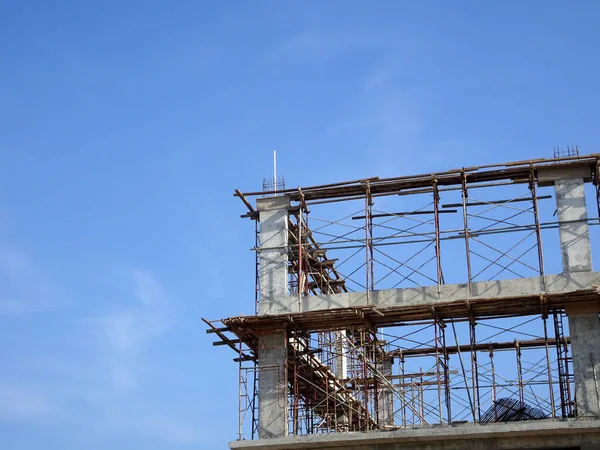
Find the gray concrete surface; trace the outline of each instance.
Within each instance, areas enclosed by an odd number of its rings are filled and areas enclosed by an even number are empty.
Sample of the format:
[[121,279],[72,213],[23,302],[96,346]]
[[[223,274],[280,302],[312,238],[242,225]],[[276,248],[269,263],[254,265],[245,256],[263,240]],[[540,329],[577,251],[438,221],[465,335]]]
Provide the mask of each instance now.
[[[394,413],[395,410],[394,405],[394,393],[392,389],[389,388],[379,389],[378,396],[378,405],[379,409],[378,422],[379,426],[383,427],[394,426],[395,422]],[[383,361],[383,366],[381,370],[382,373],[386,378],[393,375],[393,359],[389,358]]]
[[[473,282],[472,287],[473,295],[469,296],[468,284],[454,284],[442,285],[440,294],[436,285],[418,288],[391,289],[370,292],[369,299],[371,304],[381,306],[400,306],[433,305],[440,302],[445,302],[463,299],[483,297],[495,297],[534,294],[546,292],[563,292],[586,288],[590,288],[592,284],[600,284],[600,272],[574,272],[541,277]],[[310,296],[303,298],[302,311],[310,311],[361,306],[367,305],[367,296],[365,292],[351,292],[347,293]]]
[[256,201],[260,219],[260,278],[261,282],[260,289],[260,314],[276,314],[290,312],[290,306],[292,299],[288,295],[288,274],[287,270],[288,258],[287,250],[288,240],[288,211],[290,203],[288,196],[263,197]]
[[287,417],[287,382],[284,362],[286,358],[286,344],[283,333],[265,336],[264,340],[260,342],[258,372],[258,406],[259,412],[258,433],[260,439],[268,439],[286,436],[288,424]]
[[569,322],[576,393],[577,417],[600,417],[600,322],[597,309],[586,312],[574,312],[567,310]]
[[[574,305],[567,310],[575,383],[575,397],[577,409],[577,417],[600,417],[600,393],[599,389],[600,375],[600,322],[598,314],[598,305]],[[587,217],[584,184],[583,178],[570,178],[555,181],[556,200],[559,223],[559,230],[563,271],[572,275],[592,272],[592,255]]]
[[357,450],[437,450],[540,449],[577,448],[581,446],[600,446],[600,420],[570,420],[561,421],[538,421],[480,425],[472,424],[439,428],[400,429],[391,431],[382,431],[320,434],[278,439],[251,441],[235,441],[230,443],[230,449],[254,449],[259,450],[343,448]]
[[556,200],[560,234],[560,238],[563,272],[571,272],[592,271],[592,260],[585,196],[583,178],[557,180],[555,184]]
[[[257,204],[260,220],[260,276],[261,280],[260,291],[260,314],[270,314],[290,312],[286,304],[288,297],[288,256],[287,252],[289,196],[277,196],[258,199]],[[259,414],[258,435],[261,440],[286,436],[288,424],[287,417],[287,382],[285,368],[287,347],[284,332],[264,337],[259,343],[258,358],[258,406]]]

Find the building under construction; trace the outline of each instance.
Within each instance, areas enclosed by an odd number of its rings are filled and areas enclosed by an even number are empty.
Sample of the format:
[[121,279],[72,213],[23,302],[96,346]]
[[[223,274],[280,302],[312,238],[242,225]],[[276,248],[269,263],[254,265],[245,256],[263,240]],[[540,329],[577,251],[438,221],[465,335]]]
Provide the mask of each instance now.
[[302,188],[243,193],[235,190],[246,210],[243,218],[255,223],[256,290],[248,293],[249,306],[254,297],[254,314],[205,322],[219,345],[229,346],[239,369],[239,412],[238,439],[230,443],[231,448],[281,449],[312,448],[393,449],[600,449],[600,272],[593,271],[591,246],[600,220],[600,154],[585,156],[570,153],[564,156],[393,178],[372,178]]

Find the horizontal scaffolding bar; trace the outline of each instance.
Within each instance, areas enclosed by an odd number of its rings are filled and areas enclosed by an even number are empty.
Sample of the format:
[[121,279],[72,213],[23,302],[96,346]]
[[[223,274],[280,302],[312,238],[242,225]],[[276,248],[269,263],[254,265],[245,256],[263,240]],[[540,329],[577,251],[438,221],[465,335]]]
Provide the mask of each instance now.
[[[529,197],[525,198],[520,198],[499,200],[487,201],[470,202],[465,205],[467,206],[484,206],[494,204],[500,205],[506,203],[527,202],[534,201],[533,197]],[[452,203],[450,204],[443,204],[442,207],[447,208],[461,207],[464,205],[461,203]],[[549,199],[553,197],[550,195],[546,195],[542,196],[537,196],[537,200]]]
[[[323,185],[306,187],[301,188],[301,196],[297,188],[277,191],[260,191],[243,193],[244,196],[260,196],[274,194],[288,194],[292,200],[298,201],[303,197],[305,201],[335,199],[342,197],[350,198],[360,196],[365,197],[367,186],[371,195],[383,194],[394,195],[403,191],[430,187],[434,182],[439,186],[461,185],[462,181],[462,174],[465,174],[467,184],[506,180],[510,180],[516,183],[529,183],[531,172],[546,168],[567,170],[574,167],[588,166],[590,180],[595,172],[600,155],[592,154],[593,155],[563,158],[543,159],[457,169],[443,172],[415,175],[383,179],[373,178]],[[236,192],[234,196],[240,196]]]
[[286,329],[295,329],[308,332],[353,329],[367,329],[371,327],[380,327],[395,326],[413,321],[431,320],[499,318],[532,315],[536,315],[542,312],[541,304],[549,311],[564,310],[567,305],[578,302],[600,302],[600,294],[596,288],[563,292],[501,297],[475,298],[437,303],[433,309],[430,304],[388,307],[376,306],[367,306],[313,311],[278,315],[258,316],[245,316],[222,319],[222,323],[233,333],[251,348],[256,344],[260,335]]
[[[468,352],[473,350],[477,351],[500,350],[512,350],[518,347],[522,349],[527,348],[540,348],[545,347],[546,343],[545,339],[536,339],[534,340],[523,340],[507,342],[499,342],[481,343],[473,345],[468,344],[457,346],[445,346],[444,351],[449,354],[455,354],[459,352]],[[442,350],[440,348],[430,347],[425,348],[405,349],[407,350],[398,349],[387,353],[388,356],[395,357],[424,356],[422,355],[434,355]],[[557,339],[548,339],[548,345],[556,345]],[[566,336],[562,341],[570,344],[570,338]]]
[[[407,215],[422,215],[435,214],[435,211],[413,211],[411,212],[401,212],[389,213],[373,214],[370,216],[371,218],[392,217],[397,216],[401,217]],[[438,213],[456,213],[458,210],[444,210],[442,211],[438,211]],[[353,216],[351,220],[357,220],[364,219],[367,217],[363,215],[364,216]]]

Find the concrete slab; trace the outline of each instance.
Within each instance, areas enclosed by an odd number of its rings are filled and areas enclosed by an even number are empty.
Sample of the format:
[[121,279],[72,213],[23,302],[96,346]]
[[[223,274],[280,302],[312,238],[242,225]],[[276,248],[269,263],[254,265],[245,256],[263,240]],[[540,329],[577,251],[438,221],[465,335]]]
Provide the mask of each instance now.
[[279,450],[284,449],[344,449],[365,450],[369,449],[384,450],[455,450],[512,449],[540,449],[577,448],[584,445],[600,445],[600,420],[570,420],[561,421],[542,421],[520,422],[481,425],[471,424],[450,427],[405,429],[382,431],[321,434],[256,441],[237,441],[229,443],[231,449]]

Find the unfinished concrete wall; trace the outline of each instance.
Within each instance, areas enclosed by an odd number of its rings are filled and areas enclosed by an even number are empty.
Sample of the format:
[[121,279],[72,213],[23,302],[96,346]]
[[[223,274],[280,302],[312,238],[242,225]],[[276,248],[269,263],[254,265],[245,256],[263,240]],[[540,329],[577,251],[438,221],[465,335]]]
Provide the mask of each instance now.
[[[600,365],[600,323],[597,304],[575,305],[567,309],[575,380],[577,417],[600,417],[600,393],[599,389]],[[582,272],[592,273],[592,254],[591,250],[585,198],[584,181],[581,177],[555,180],[555,186],[563,272],[571,274]]]

